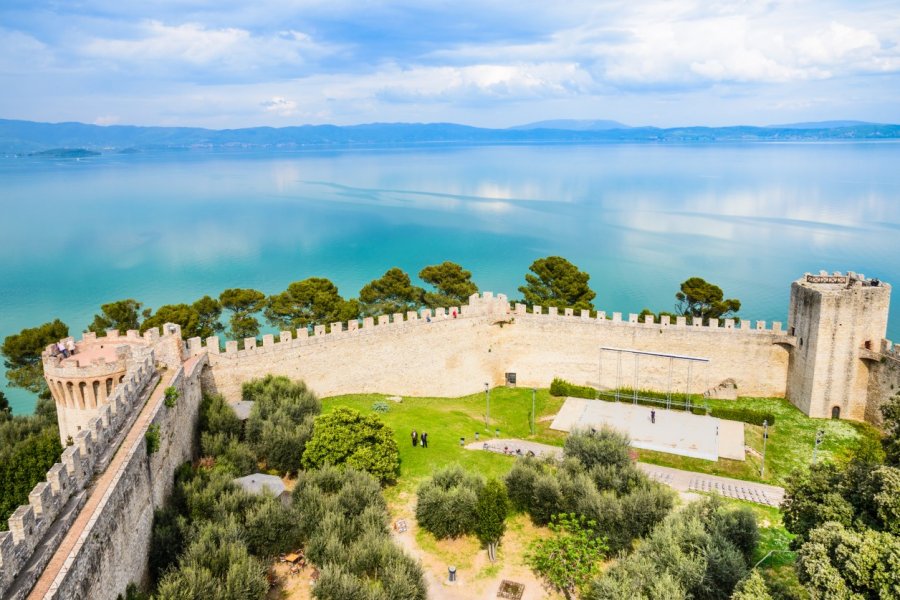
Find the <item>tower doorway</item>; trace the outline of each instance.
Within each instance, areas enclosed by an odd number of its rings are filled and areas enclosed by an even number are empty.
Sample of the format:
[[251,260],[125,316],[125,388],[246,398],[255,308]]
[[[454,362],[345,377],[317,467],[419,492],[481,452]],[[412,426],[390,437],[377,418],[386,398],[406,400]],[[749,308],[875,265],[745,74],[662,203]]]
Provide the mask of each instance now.
[[836,420],[841,418],[840,417],[840,407],[835,405],[832,409],[831,414],[831,418]]

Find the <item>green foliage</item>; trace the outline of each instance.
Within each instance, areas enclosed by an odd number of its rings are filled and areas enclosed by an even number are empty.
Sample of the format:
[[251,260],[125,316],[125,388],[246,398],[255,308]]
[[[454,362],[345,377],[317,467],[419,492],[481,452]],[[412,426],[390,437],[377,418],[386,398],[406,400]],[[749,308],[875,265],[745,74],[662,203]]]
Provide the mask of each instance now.
[[590,288],[588,284],[590,277],[564,258],[556,256],[552,256],[535,260],[530,267],[531,273],[525,275],[526,285],[518,288],[523,295],[525,303],[529,305],[554,306],[560,308],[586,309],[593,310],[594,306],[592,302],[596,295]]
[[475,510],[475,532],[481,542],[487,546],[491,562],[496,559],[495,551],[506,530],[506,519],[510,510],[510,505],[505,485],[497,479],[489,479],[479,493]]
[[741,302],[736,299],[725,299],[721,288],[698,277],[692,277],[683,282],[680,287],[680,291],[675,294],[678,302],[676,307],[681,315],[703,318],[705,323],[708,319],[716,319],[729,316],[740,310]]
[[166,323],[174,323],[180,326],[184,338],[200,337],[205,338],[215,335],[225,329],[218,320],[222,311],[221,303],[207,295],[192,304],[182,304],[164,305],[159,307],[155,313],[145,319],[140,328],[142,332],[152,328],[160,328]]
[[4,421],[12,417],[11,407],[4,393],[0,390],[0,422]]
[[[670,514],[644,540],[633,554],[624,557],[593,582],[584,596],[587,600],[598,600],[610,598],[667,598],[728,599],[736,585],[746,576],[749,566],[745,553],[728,536],[735,532],[743,545],[754,536],[752,532],[744,531],[744,527],[755,528],[755,521],[743,516],[737,517],[717,499],[709,498],[690,505],[681,511]],[[668,595],[658,596],[662,588]]]
[[260,460],[264,460],[269,468],[273,468],[284,474],[296,472],[300,468],[306,447],[313,434],[314,419],[321,409],[321,401],[301,382],[292,382],[288,378],[270,375],[264,378],[245,383],[242,389],[242,398],[255,403],[246,424],[246,439]]
[[359,297],[362,313],[366,315],[392,314],[415,310],[422,306],[424,291],[419,287],[412,285],[409,275],[397,267],[394,267],[385,272],[383,276],[368,283],[360,290]]
[[749,576],[742,580],[736,587],[732,595],[730,600],[773,600],[759,571],[754,569]]
[[199,422],[198,426],[201,432],[207,432],[211,434],[222,434],[237,438],[241,435],[242,424],[231,406],[227,403],[222,395],[216,394],[205,394],[202,399],[199,414]]
[[710,409],[709,414],[714,417],[729,420],[744,422],[754,425],[762,426],[765,421],[770,427],[774,425],[776,421],[776,416],[772,412],[756,410],[745,408],[717,408]]
[[588,386],[577,386],[557,377],[551,383],[550,392],[553,396],[562,397],[572,397],[593,399],[597,399],[597,390]]
[[[37,483],[44,480],[48,471],[59,458],[62,452],[58,431],[53,427],[44,427],[35,432],[28,433],[10,445],[0,445],[0,531],[7,528],[7,520],[20,504],[28,504],[28,495]],[[14,423],[24,421],[21,417],[2,423],[7,435],[14,431]],[[33,417],[29,420],[39,428],[44,424]]]
[[564,594],[565,598],[572,598],[574,593],[585,586],[599,571],[600,562],[605,556],[608,549],[603,540],[592,535],[594,524],[583,517],[565,513],[555,516],[549,526],[554,535],[533,542],[525,558],[530,567],[548,583],[550,587]]
[[785,528],[798,536],[795,540],[795,546],[799,547],[811,530],[828,521],[848,525],[853,521],[854,511],[853,505],[843,496],[843,474],[836,465],[829,463],[820,463],[813,466],[806,472],[798,472],[790,478],[785,490],[785,496],[782,506]]
[[368,474],[349,467],[340,470],[330,465],[319,470],[300,472],[293,494],[293,505],[299,507],[298,529],[306,542],[307,556],[322,569],[312,595],[319,600],[371,599],[382,600],[404,599],[426,600],[427,591],[421,567],[391,542],[387,529],[388,513],[378,482]]
[[469,297],[478,292],[478,287],[471,281],[472,273],[453,262],[446,261],[440,264],[427,266],[419,272],[419,278],[426,283],[434,287],[434,291],[425,292],[423,298],[424,305],[432,309],[442,307],[447,308],[467,303]]
[[458,537],[475,532],[478,521],[476,511],[480,495],[485,481],[479,476],[466,473],[459,465],[451,465],[436,472],[434,476],[419,487],[417,494],[416,519],[419,525],[439,539]]
[[143,304],[133,299],[125,299],[101,305],[101,314],[95,314],[92,323],[88,326],[88,330],[102,336],[108,329],[116,329],[123,335],[129,330],[138,330],[140,326],[140,310]]
[[165,389],[164,394],[164,405],[168,408],[174,408],[176,405],[180,395],[177,389],[172,386],[170,386]]
[[631,465],[630,450],[630,440],[626,434],[605,426],[597,431],[586,431],[578,430],[571,433],[566,439],[564,447],[564,455],[578,460],[587,470],[597,466],[611,466],[621,470]]
[[266,295],[255,289],[230,288],[223,291],[219,298],[221,305],[232,313],[229,322],[231,339],[241,340],[259,335],[259,321],[253,314],[261,310],[266,300]]
[[158,452],[160,445],[160,429],[158,424],[151,424],[145,434],[145,439],[147,447],[147,452],[148,456]]
[[808,586],[817,598],[900,598],[900,538],[892,534],[868,529],[853,531],[838,523],[829,522],[809,532],[808,541],[799,549],[797,565],[800,580]]
[[264,312],[266,319],[271,325],[285,329],[295,329],[317,324],[329,324],[333,322],[342,322],[357,318],[360,309],[357,300],[346,300],[339,294],[337,286],[327,278],[312,277],[304,280],[291,283],[285,291],[269,297]]
[[56,318],[55,320],[33,328],[24,328],[18,333],[6,337],[0,347],[0,352],[4,359],[4,365],[7,370],[6,376],[11,386],[20,387],[39,394],[47,389],[43,374],[41,354],[48,345],[56,342],[68,336],[68,326]]
[[896,394],[891,399],[880,406],[880,410],[882,417],[882,428],[885,434],[882,440],[883,447],[885,454],[885,463],[890,466],[900,467],[900,394]]
[[315,420],[312,437],[306,445],[302,461],[303,466],[307,468],[318,468],[328,464],[340,466],[344,465],[368,472],[383,482],[394,481],[399,473],[399,450],[392,431],[374,415],[363,415],[352,409],[341,407],[331,413],[319,416]]
[[197,326],[190,337],[200,337],[204,339],[215,335],[225,330],[224,326],[220,323],[220,319],[223,307],[220,301],[206,295],[195,301],[191,306],[198,316]]
[[390,408],[389,403],[382,401],[378,401],[373,403],[372,408],[373,412],[381,413],[385,413],[389,412]]

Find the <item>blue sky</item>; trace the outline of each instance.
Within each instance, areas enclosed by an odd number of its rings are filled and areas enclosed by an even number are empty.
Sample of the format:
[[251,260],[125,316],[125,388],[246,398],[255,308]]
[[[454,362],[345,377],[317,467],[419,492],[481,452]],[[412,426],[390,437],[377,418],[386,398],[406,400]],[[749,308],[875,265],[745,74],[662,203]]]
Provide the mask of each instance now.
[[101,124],[184,125],[212,127],[281,126],[309,123],[422,122],[450,121],[495,128],[553,118],[612,119],[635,125],[756,124],[832,119],[900,122],[900,1],[782,1],[648,0],[617,1],[367,0],[146,0],[4,0],[0,5],[0,117],[54,122],[72,120]]

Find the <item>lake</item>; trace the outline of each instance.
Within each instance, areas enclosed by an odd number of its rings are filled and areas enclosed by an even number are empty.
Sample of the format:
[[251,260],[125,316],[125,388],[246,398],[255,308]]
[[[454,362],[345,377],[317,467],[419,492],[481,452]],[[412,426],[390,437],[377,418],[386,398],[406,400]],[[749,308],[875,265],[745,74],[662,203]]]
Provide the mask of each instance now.
[[[253,287],[268,293],[282,291],[290,282],[317,275],[333,279],[345,297],[355,296],[361,286],[395,265],[415,275],[423,266],[451,259],[472,271],[479,288],[515,297],[534,258],[561,254],[590,274],[598,308],[609,311],[672,310],[680,282],[693,275],[704,277],[743,302],[742,318],[786,321],[790,282],[806,272],[853,270],[900,285],[900,143],[879,143],[660,145],[641,144],[450,147],[293,152],[222,152],[190,151],[108,155],[78,160],[0,157],[0,338],[59,316],[74,334],[84,329],[101,303],[132,296],[150,307],[193,300],[232,287]],[[35,399],[29,393],[5,388],[16,412],[32,411]],[[893,318],[887,336],[900,341],[900,319]]]

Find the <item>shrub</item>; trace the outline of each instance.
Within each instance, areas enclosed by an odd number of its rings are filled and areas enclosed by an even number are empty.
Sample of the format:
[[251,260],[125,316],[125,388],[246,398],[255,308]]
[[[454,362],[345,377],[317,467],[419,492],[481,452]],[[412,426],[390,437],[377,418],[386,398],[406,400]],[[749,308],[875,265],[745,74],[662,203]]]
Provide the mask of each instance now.
[[776,417],[773,413],[745,408],[712,408],[710,411],[711,416],[727,420],[731,420],[744,422],[755,425],[762,426],[765,420],[770,427],[775,424]]
[[505,486],[499,480],[491,479],[485,485],[479,493],[476,509],[476,521],[475,532],[481,542],[487,546],[489,557],[492,562],[496,559],[496,548],[505,531],[506,526],[505,521],[509,511],[509,502]]
[[389,412],[390,408],[388,403],[383,401],[378,401],[373,403],[372,408],[373,412],[384,413]]
[[145,438],[147,446],[147,452],[148,456],[153,454],[159,450],[160,444],[160,436],[159,425],[155,424],[151,424],[145,434]]
[[468,474],[457,464],[438,471],[432,478],[421,485],[417,494],[416,519],[420,526],[430,532],[439,539],[460,537],[474,532],[477,524],[477,514],[478,496],[484,486],[484,481],[479,476]]
[[213,434],[222,433],[230,436],[239,437],[243,426],[231,406],[225,401],[224,397],[218,394],[204,395],[200,407],[199,430]]
[[346,465],[370,473],[382,482],[393,481],[399,473],[399,449],[390,429],[374,415],[361,415],[358,411],[341,406],[329,414],[322,415],[315,419],[312,437],[306,445],[301,464],[308,468],[317,468],[327,464],[339,466]]
[[587,470],[599,465],[607,465],[622,469],[631,464],[630,453],[630,440],[627,435],[611,428],[605,426],[598,431],[574,431],[566,439],[564,447],[564,455],[578,460]]
[[575,397],[593,399],[597,398],[597,390],[588,386],[577,386],[559,378],[554,378],[551,383],[550,390],[551,395],[559,397]]
[[170,386],[165,389],[164,396],[164,404],[167,408],[171,408],[175,407],[179,398],[179,392],[174,386]]
[[553,535],[533,542],[526,555],[526,562],[554,589],[560,591],[569,599],[577,589],[584,587],[599,569],[600,562],[604,557],[608,549],[603,540],[594,536],[591,532],[594,524],[581,517],[563,514],[555,517],[550,525]]
[[538,459],[529,457],[517,460],[504,479],[507,488],[508,496],[513,508],[520,511],[529,511],[532,499],[535,481],[541,470]]

